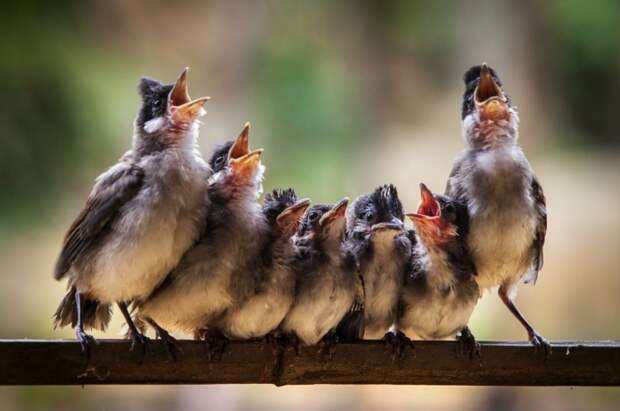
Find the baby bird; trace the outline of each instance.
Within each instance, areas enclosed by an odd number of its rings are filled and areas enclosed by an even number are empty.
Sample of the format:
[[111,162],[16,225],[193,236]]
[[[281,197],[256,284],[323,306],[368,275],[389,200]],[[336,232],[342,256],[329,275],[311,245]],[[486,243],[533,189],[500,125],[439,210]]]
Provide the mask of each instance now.
[[517,141],[519,120],[517,112],[510,99],[504,92],[500,81],[495,71],[484,63],[468,70],[465,75],[466,90],[463,99],[463,132],[467,147],[455,162],[446,187],[446,195],[467,205],[470,217],[470,228],[468,243],[477,271],[476,279],[482,291],[499,285],[499,295],[504,303],[527,330],[530,341],[538,348],[542,347],[549,355],[551,347],[548,342],[538,334],[516,307],[514,300],[519,282],[534,283],[543,264],[543,249],[547,225],[547,215],[545,198],[541,186]]
[[55,279],[67,277],[70,289],[54,315],[55,326],[70,325],[76,329],[76,335],[88,358],[94,338],[83,331],[85,327],[104,330],[109,323],[111,304],[117,303],[127,322],[133,346],[140,344],[143,355],[146,338],[135,328],[126,305],[144,299],[159,285],[185,252],[198,238],[204,226],[206,212],[209,207],[206,182],[211,171],[197,150],[198,117],[204,113],[203,106],[208,97],[191,100],[188,93],[186,68],[174,85],[165,85],[156,80],[143,77],[137,89],[143,101],[134,126],[133,147],[125,153],[118,163],[98,177],[83,210],[71,226],[65,238],[54,272]]
[[402,294],[397,329],[414,339],[440,339],[451,338],[460,332],[460,339],[465,347],[469,348],[471,356],[478,351],[478,347],[474,338],[467,326],[468,321],[479,298],[480,294],[475,278],[475,268],[467,247],[468,215],[466,206],[443,195],[434,195],[425,185],[421,184],[421,202],[416,213],[407,214],[414,224],[417,236],[412,257],[414,270],[406,276]]
[[364,307],[365,339],[381,339],[396,322],[398,303],[404,280],[404,274],[410,266],[412,246],[403,225],[403,210],[396,188],[392,185],[384,185],[367,194],[361,196],[352,204],[347,213],[347,238],[345,244],[346,251],[354,257],[363,281]]
[[295,335],[304,345],[315,345],[335,328],[352,306],[356,291],[356,279],[355,266],[348,261],[342,247],[345,229],[345,214],[348,202],[346,198],[335,205],[314,205],[308,209],[293,239],[299,256],[295,302],[281,325],[281,330],[285,333]]
[[175,269],[171,271],[163,283],[147,299],[137,306],[136,316],[142,322],[158,328],[194,334],[197,338],[230,308],[248,279],[235,280],[233,276],[237,270],[256,258],[263,246],[262,240],[269,235],[269,225],[257,200],[261,193],[264,168],[260,161],[262,149],[250,151],[248,147],[249,123],[243,130],[236,140],[215,151],[210,161],[216,171],[209,180],[208,193],[211,204],[207,217],[206,230],[203,236],[183,257]]
[[[233,280],[245,285],[245,291],[227,312],[217,326],[229,339],[240,339],[261,338],[276,329],[290,309],[295,297],[295,251],[291,238],[298,228],[299,223],[310,203],[308,199],[298,199],[295,193],[292,189],[281,191],[275,190],[265,198],[263,210],[270,227],[269,235],[263,241],[264,246],[260,254],[245,267],[235,273],[239,278]],[[255,281],[247,281],[247,270],[257,273],[251,276]]]

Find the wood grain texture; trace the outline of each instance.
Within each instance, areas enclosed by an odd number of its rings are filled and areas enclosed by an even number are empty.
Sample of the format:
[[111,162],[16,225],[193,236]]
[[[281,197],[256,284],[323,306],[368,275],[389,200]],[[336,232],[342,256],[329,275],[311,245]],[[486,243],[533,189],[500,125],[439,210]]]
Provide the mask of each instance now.
[[77,341],[17,340],[0,340],[0,385],[76,385],[99,384],[242,384],[249,383],[285,385],[290,384],[414,384],[435,385],[614,386],[620,385],[620,341],[554,342],[552,355],[547,358],[527,343],[485,342],[481,344],[481,356],[473,359],[457,354],[458,345],[454,342],[436,341],[416,342],[414,350],[408,349],[402,358],[394,362],[381,341],[368,341],[338,345],[332,359],[318,352],[318,347],[302,347],[298,356],[292,350],[276,356],[270,346],[257,342],[237,342],[229,344],[221,359],[208,362],[202,342],[195,341],[178,341],[183,353],[172,363],[159,341],[151,341],[143,364],[138,364],[136,354],[129,351],[129,342],[121,340],[101,340],[94,349],[91,363],[87,368]]

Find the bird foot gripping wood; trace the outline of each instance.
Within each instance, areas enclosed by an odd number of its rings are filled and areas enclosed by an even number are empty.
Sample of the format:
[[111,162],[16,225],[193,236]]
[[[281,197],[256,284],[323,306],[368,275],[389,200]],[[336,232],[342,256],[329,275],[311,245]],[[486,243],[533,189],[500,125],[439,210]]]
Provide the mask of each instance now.
[[131,341],[130,350],[132,352],[138,352],[138,364],[142,365],[147,352],[149,339],[143,334],[136,330],[132,330],[130,329],[129,333],[129,337]]
[[329,360],[333,360],[334,354],[335,354],[337,345],[339,341],[338,336],[333,333],[324,336],[320,344],[319,350],[319,354],[324,356],[328,356]]
[[535,349],[536,353],[543,351],[546,359],[550,357],[552,353],[552,348],[550,343],[543,337],[534,330],[529,333],[529,339]]
[[179,354],[183,354],[183,351],[178,344],[176,339],[170,335],[167,331],[160,327],[156,327],[156,337],[161,340],[165,347],[167,353],[170,358],[173,362],[177,361]]
[[87,364],[89,364],[91,360],[92,356],[92,349],[97,343],[96,339],[91,335],[87,334],[81,327],[75,328],[76,337],[80,344],[82,353],[84,354]]
[[208,361],[217,361],[221,360],[223,354],[230,340],[219,331],[217,330],[212,330],[202,329],[198,331],[197,336],[204,341],[205,350]]
[[412,341],[405,334],[400,331],[393,332],[389,331],[384,335],[383,340],[386,344],[386,350],[390,352],[392,361],[394,362],[403,358],[405,352],[408,347],[413,351],[415,347]]
[[475,357],[480,357],[481,353],[481,349],[480,345],[476,340],[474,336],[471,332],[468,327],[465,327],[460,333],[457,339],[459,344],[458,353],[461,356],[468,355],[471,360]]

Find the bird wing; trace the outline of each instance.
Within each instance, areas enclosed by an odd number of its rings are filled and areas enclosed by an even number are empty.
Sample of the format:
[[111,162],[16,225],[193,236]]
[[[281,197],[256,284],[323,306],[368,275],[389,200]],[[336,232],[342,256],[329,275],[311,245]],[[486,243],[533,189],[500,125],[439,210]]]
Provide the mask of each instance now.
[[122,163],[102,176],[89,197],[84,208],[70,227],[65,237],[62,249],[54,270],[54,278],[59,279],[66,275],[72,264],[93,246],[106,227],[117,217],[119,209],[136,195],[142,186],[144,175],[143,169],[135,165]]
[[446,187],[444,192],[446,196],[456,200],[461,200],[464,194],[460,184],[458,184],[458,176],[460,173],[466,159],[462,156],[455,160],[453,167],[449,176],[446,183]]
[[546,201],[543,190],[537,178],[534,177],[531,184],[530,190],[530,194],[534,200],[537,220],[534,240],[532,245],[534,254],[533,258],[532,269],[533,271],[530,279],[525,281],[535,283],[537,278],[538,272],[542,269],[543,263],[543,248],[545,241],[547,226],[547,218]]
[[364,288],[363,279],[359,273],[356,273],[356,289],[353,303],[349,310],[341,320],[336,328],[335,333],[339,340],[345,342],[354,341],[362,338],[365,330],[364,307]]

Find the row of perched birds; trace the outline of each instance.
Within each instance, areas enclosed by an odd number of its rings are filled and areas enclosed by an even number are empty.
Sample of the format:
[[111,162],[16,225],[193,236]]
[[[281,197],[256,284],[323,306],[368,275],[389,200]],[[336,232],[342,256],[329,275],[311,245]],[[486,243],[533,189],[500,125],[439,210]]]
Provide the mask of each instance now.
[[110,320],[112,304],[117,304],[126,321],[133,347],[145,348],[147,327],[164,341],[171,354],[175,355],[173,332],[188,333],[206,341],[212,350],[221,350],[223,341],[279,336],[302,344],[385,338],[397,353],[413,339],[441,339],[457,337],[473,356],[479,348],[467,324],[482,291],[497,286],[502,301],[527,330],[531,343],[549,352],[551,346],[530,325],[514,304],[515,289],[521,281],[534,282],[541,267],[546,228],[546,211],[543,191],[517,142],[519,118],[495,71],[484,64],[470,68],[464,77],[466,87],[461,111],[465,149],[455,162],[444,194],[436,194],[420,184],[421,203],[407,214],[393,185],[384,185],[350,203],[346,197],[334,204],[313,204],[290,189],[272,191],[259,203],[265,167],[261,163],[262,149],[249,149],[249,123],[235,140],[216,148],[207,163],[198,151],[199,120],[207,97],[192,100],[188,94],[187,68],[173,85],[144,77],[137,88],[143,101],[134,126],[133,146],[118,163],[98,177],[85,206],[68,231],[54,273],[56,279],[68,278],[69,290],[55,313],[55,326],[71,325],[89,359],[93,340],[84,328],[105,329]]

